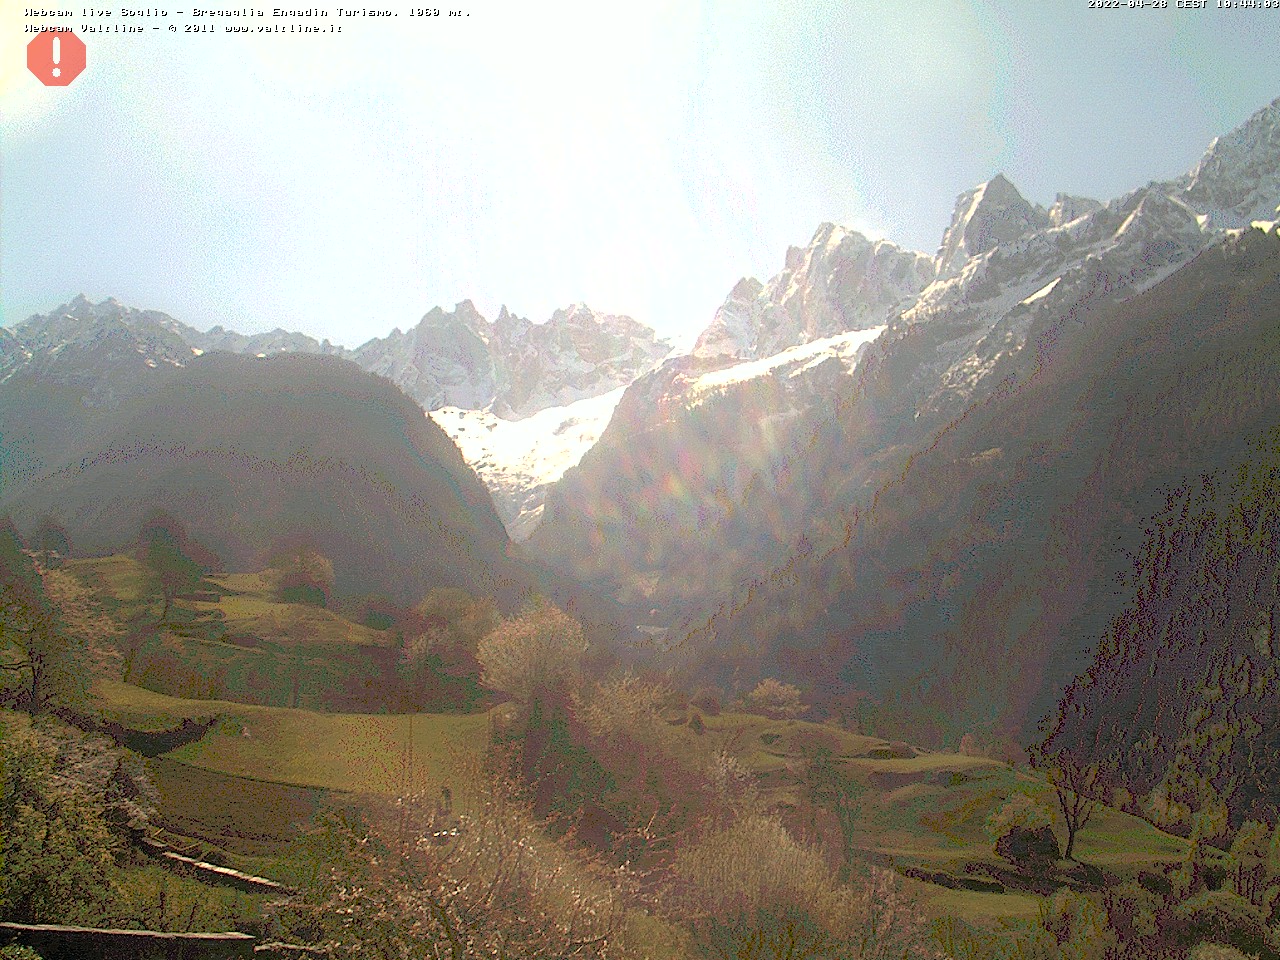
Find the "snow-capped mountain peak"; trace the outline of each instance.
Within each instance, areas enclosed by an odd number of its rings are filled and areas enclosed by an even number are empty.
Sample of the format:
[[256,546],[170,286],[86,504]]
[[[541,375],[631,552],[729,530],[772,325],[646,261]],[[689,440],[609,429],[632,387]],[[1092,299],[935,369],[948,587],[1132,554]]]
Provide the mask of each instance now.
[[1000,174],[960,195],[955,206],[951,223],[945,232],[936,257],[937,272],[941,277],[957,274],[969,259],[987,252],[1000,244],[1015,240],[1051,225],[1049,214],[1041,208],[1026,201],[1010,181]]
[[[118,386],[103,387],[83,370],[101,369],[103,384],[131,383],[144,392],[157,377],[211,350],[262,356],[285,352],[337,354],[393,381],[427,410],[453,408],[440,421],[464,450],[480,449],[464,433],[474,412],[500,440],[472,465],[490,487],[500,513],[515,533],[527,532],[529,518],[538,516],[544,485],[581,457],[605,427],[620,389],[661,362],[671,347],[648,327],[626,316],[601,314],[581,302],[555,312],[546,323],[535,324],[503,308],[491,324],[468,299],[447,310],[436,306],[407,331],[397,329],[352,351],[282,328],[248,336],[217,325],[204,333],[159,312],[130,309],[111,297],[97,304],[80,295],[46,315],[33,316],[12,331],[0,330],[0,383],[22,368],[58,378],[57,355],[71,348],[89,351],[95,359],[73,371],[85,406],[111,408],[121,402]],[[512,421],[537,417],[525,430],[532,446],[511,439],[522,432]],[[555,450],[554,465],[532,463],[538,453]]]
[[1182,198],[1192,207],[1207,215],[1211,226],[1230,229],[1247,226],[1253,219],[1269,219],[1280,196],[1280,103],[1279,98],[1253,114],[1244,124],[1227,134],[1214,139],[1197,165],[1175,185],[1182,187]]
[[931,258],[882,240],[873,241],[857,231],[831,223],[821,224],[806,248],[790,247],[781,272],[764,285],[753,279],[743,279],[735,286],[709,326],[698,339],[692,354],[699,359],[760,359],[815,340],[881,325],[932,280],[934,270]]

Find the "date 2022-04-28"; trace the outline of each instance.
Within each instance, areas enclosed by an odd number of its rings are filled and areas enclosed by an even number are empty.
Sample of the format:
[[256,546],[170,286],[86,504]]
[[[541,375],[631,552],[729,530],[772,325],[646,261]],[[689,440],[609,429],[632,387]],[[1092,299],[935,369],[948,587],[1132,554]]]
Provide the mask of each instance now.
[[1088,5],[1089,9],[1140,10],[1166,10],[1172,8],[1180,10],[1202,10],[1206,9],[1229,10],[1273,10],[1280,11],[1280,0],[1176,0],[1171,4],[1170,0],[1089,0]]

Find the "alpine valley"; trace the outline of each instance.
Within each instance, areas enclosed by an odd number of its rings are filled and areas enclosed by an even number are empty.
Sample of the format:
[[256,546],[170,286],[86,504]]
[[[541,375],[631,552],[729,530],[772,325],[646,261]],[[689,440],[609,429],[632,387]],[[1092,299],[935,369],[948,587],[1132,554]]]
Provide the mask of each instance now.
[[[1021,737],[1050,707],[1125,597],[1117,584],[1163,491],[1211,468],[1275,418],[1277,400],[1264,349],[1276,306],[1262,277],[1242,288],[1236,273],[1271,249],[1280,191],[1280,100],[1212,144],[1191,172],[1106,202],[1060,194],[1047,210],[1030,203],[1000,174],[961,195],[935,255],[925,255],[827,223],[767,283],[742,278],[687,354],[677,355],[644,324],[574,305],[537,324],[503,310],[490,322],[468,300],[352,350],[282,330],[248,336],[218,326],[204,333],[161,313],[80,298],[0,333],[1,510],[48,508],[106,458],[101,440],[137,399],[207,376],[256,376],[284,353],[340,357],[391,381],[445,430],[488,490],[508,534],[539,562],[621,604],[628,618],[721,680],[776,673],[832,699],[859,692],[914,721],[944,705],[955,729]],[[66,510],[76,535],[109,540],[138,518],[103,527],[101,502]],[[1215,381],[1236,422],[1174,418],[1173,411],[1206,399]],[[211,372],[222,351],[248,359],[215,375]],[[347,368],[310,361],[323,377]],[[305,439],[280,442],[306,456]]]
[[[95,683],[62,684],[80,728],[145,748],[164,830],[298,887],[236,922],[295,939],[287,956],[460,956],[784,957],[1280,957],[1280,98],[1213,142],[1187,174],[1105,200],[1060,194],[1046,207],[1029,201],[1001,174],[962,193],[932,255],[824,222],[771,279],[741,278],[686,353],[639,321],[573,304],[537,324],[503,309],[490,321],[468,300],[352,349],[295,332],[200,331],[164,313],[80,297],[0,332],[0,519],[0,668],[25,679],[0,695],[33,718],[55,700],[33,640],[88,623]],[[34,760],[10,767],[65,799],[48,757],[81,755],[8,709]],[[13,899],[0,872],[0,912],[31,918],[71,915]],[[102,796],[127,780],[120,758]]]

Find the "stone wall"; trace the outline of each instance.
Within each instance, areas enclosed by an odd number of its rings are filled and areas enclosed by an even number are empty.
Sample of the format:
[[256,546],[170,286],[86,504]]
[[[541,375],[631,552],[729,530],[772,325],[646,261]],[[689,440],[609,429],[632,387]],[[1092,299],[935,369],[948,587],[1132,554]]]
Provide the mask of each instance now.
[[30,947],[38,952],[44,960],[249,960],[254,957],[255,937],[239,933],[164,933],[148,931],[112,930],[50,925],[31,925],[0,923],[0,946],[16,943]]

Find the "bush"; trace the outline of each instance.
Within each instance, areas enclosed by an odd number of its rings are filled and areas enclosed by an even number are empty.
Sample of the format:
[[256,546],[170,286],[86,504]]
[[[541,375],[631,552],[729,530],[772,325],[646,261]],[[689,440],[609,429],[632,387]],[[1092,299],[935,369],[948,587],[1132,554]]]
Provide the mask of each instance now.
[[621,929],[627,899],[637,896],[630,874],[624,870],[605,871],[576,857],[562,845],[548,839],[510,781],[475,762],[466,767],[458,794],[478,799],[474,810],[442,823],[432,797],[403,797],[392,808],[361,815],[337,811],[323,817],[297,856],[302,896],[270,905],[269,916],[282,938],[319,946],[331,955],[353,958],[448,956],[483,957],[605,957]]
[[269,582],[278,599],[283,602],[305,604],[321,607],[326,606],[333,591],[335,576],[332,562],[317,549],[308,545],[297,545],[275,551],[270,560]]
[[1022,869],[1033,871],[1042,871],[1051,867],[1060,857],[1060,848],[1051,827],[1042,826],[1035,829],[1014,825],[995,843],[995,853]]
[[667,685],[645,682],[630,673],[598,683],[589,696],[578,701],[577,713],[587,730],[595,737],[610,739],[623,735],[634,738],[652,739],[654,728],[658,725],[661,709],[671,700],[672,692]]
[[1138,882],[1128,881],[1106,890],[1104,894],[1107,914],[1111,926],[1124,942],[1155,943],[1160,933],[1159,915],[1164,906],[1164,899]]
[[906,958],[932,955],[926,944],[928,922],[902,892],[900,881],[894,873],[872,867],[856,886],[837,885],[820,851],[797,842],[776,818],[750,814],[726,827],[712,830],[678,854],[672,866],[669,907],[693,929],[695,942],[710,955],[737,957],[889,956]]
[[1222,944],[1208,943],[1202,943],[1191,950],[1188,956],[1188,960],[1250,960],[1250,957],[1233,947]]
[[1015,792],[987,818],[986,827],[989,836],[994,840],[1006,833],[1009,828],[1016,825],[1031,829],[1052,825],[1052,814],[1043,804],[1024,792]]
[[1114,955],[1118,949],[1118,939],[1114,930],[1110,928],[1106,911],[1096,897],[1075,892],[1067,888],[1060,888],[1051,899],[1042,916],[1042,926],[1056,941],[1064,959],[1092,960]]
[[718,692],[709,688],[701,688],[690,698],[689,705],[697,709],[707,716],[718,716],[722,709],[722,698]]
[[769,907],[794,907],[817,906],[834,892],[829,871],[821,854],[814,848],[799,845],[776,818],[750,814],[723,829],[711,831],[679,854],[673,868],[677,895],[691,914],[705,913],[726,918],[751,916]]
[[90,926],[117,929],[143,929],[172,932],[188,932],[204,930],[237,930],[261,935],[263,931],[260,917],[263,898],[228,888],[212,886],[195,879],[177,875],[153,863],[118,871],[110,883],[109,895],[100,903],[78,911],[74,918],[76,922]]
[[73,905],[103,896],[116,845],[109,829],[101,801],[65,775],[66,767],[58,765],[58,750],[32,732],[0,718],[0,865],[0,917],[27,923],[58,922]]
[[754,711],[775,719],[796,719],[809,708],[801,703],[801,692],[794,685],[783,683],[772,677],[768,677],[761,681],[746,698],[747,706]]
[[1232,944],[1248,953],[1258,954],[1263,947],[1267,933],[1265,915],[1261,909],[1244,898],[1225,890],[1204,890],[1177,906],[1172,912],[1169,925],[1171,933],[1182,942],[1214,941]]

